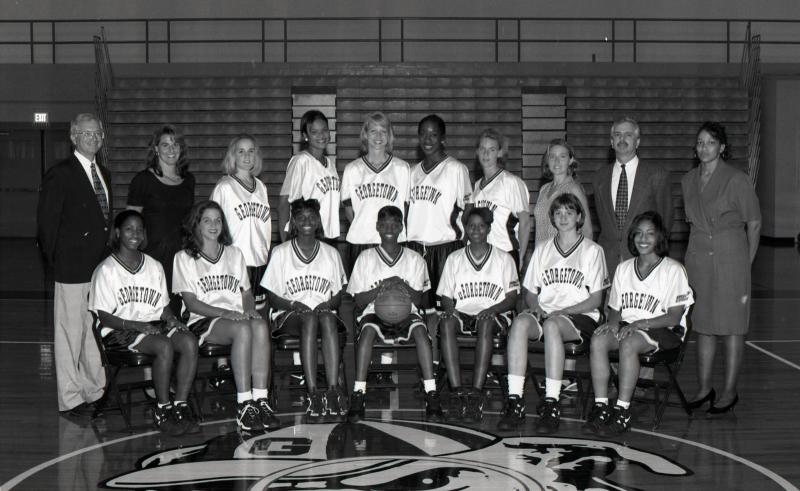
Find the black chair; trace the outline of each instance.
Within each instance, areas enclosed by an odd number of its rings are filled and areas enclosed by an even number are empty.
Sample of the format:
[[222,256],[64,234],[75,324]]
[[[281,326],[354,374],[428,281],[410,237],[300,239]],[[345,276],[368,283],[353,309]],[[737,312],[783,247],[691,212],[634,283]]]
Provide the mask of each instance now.
[[[640,366],[653,368],[653,379],[638,378],[636,387],[644,389],[652,389],[653,397],[641,396],[634,396],[633,401],[654,404],[653,430],[657,430],[666,407],[682,407],[688,416],[692,416],[692,411],[677,379],[686,351],[691,332],[688,328],[684,340],[678,347],[667,350],[660,350],[654,353],[646,353],[639,356]],[[609,358],[612,363],[618,362],[618,352],[609,352]],[[673,391],[678,395],[678,402],[669,401]],[[618,377],[614,376],[614,383],[618,388]],[[659,371],[664,372],[659,378]]]
[[[300,341],[300,336],[281,336],[272,340],[274,348],[272,394],[276,394],[280,390],[306,390],[305,384],[292,384],[290,379],[299,380],[304,380],[304,373],[302,365],[294,365],[295,352],[299,357]],[[338,384],[347,394],[348,388],[343,355],[347,337],[347,332],[341,328],[338,333],[340,350]],[[318,336],[317,343],[319,356],[317,380],[322,382],[318,386],[327,388],[325,369],[320,350],[322,345],[321,336]],[[291,356],[288,363],[279,361],[279,356],[284,359],[287,354]]]
[[[504,400],[508,392],[507,377],[507,366],[506,353],[507,339],[506,335],[502,334],[492,337],[492,354],[487,372],[487,383],[490,378],[494,378],[499,384],[499,385]],[[456,335],[456,339],[459,350],[460,367],[462,372],[474,370],[474,363],[470,364],[463,362],[464,358],[460,352],[464,351],[473,353],[473,357],[468,359],[474,361],[474,352],[477,346],[478,336]],[[449,382],[446,376],[446,367],[443,359],[437,377],[437,387],[443,387],[446,381],[449,387]],[[502,364],[494,364],[493,361],[496,355],[500,355],[504,360]],[[490,390],[493,388],[484,384],[484,390]]]
[[[200,387],[197,404],[198,408],[197,412],[199,420],[204,421],[205,417],[203,410],[205,400],[207,396],[209,386],[215,386],[218,392],[222,392],[223,382],[231,382],[226,385],[232,388],[235,393],[235,384],[232,370],[223,371],[212,368],[208,370],[198,371],[195,379],[195,383],[199,383]],[[198,350],[198,364],[203,360],[215,360],[221,357],[230,358],[231,352],[230,345],[223,345],[205,342]]]
[[[131,423],[131,408],[135,405],[151,404],[147,399],[134,403],[131,396],[132,392],[154,387],[151,380],[142,379],[137,381],[120,383],[117,379],[123,370],[134,368],[141,369],[152,365],[155,358],[151,355],[120,350],[106,350],[100,335],[99,322],[95,315],[92,331],[99,350],[103,367],[106,373],[106,391],[98,406],[97,413],[119,410],[125,423],[126,430],[130,433],[134,432]],[[120,392],[125,392],[126,397],[124,403]],[[109,396],[113,401],[113,406],[108,403]]]

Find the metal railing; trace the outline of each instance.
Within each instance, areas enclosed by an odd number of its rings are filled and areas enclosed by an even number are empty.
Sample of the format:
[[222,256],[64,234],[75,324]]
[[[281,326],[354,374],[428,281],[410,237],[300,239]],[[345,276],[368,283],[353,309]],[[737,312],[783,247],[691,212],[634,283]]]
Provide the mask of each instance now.
[[105,36],[105,30],[101,27],[100,34],[93,36],[95,63],[95,101],[96,113],[103,123],[104,127],[105,137],[104,144],[101,148],[101,154],[103,163],[107,165],[109,161],[109,151],[108,142],[110,142],[110,126],[108,117],[107,98],[108,92],[114,87],[114,76]]
[[[556,49],[581,58],[554,61],[589,61],[595,59],[605,62],[686,61],[670,50],[683,48],[702,62],[735,63],[739,50],[751,42],[739,35],[751,21],[744,19],[630,18],[525,18],[499,17],[434,19],[421,17],[277,18],[256,18],[77,19],[71,20],[0,20],[0,50],[6,62],[12,56],[19,63],[69,63],[82,59],[81,45],[91,44],[81,34],[105,25],[113,35],[108,44],[125,55],[114,54],[119,62],[138,63],[193,61],[185,52],[195,44],[200,59],[214,51],[219,61],[230,61],[225,57],[247,51],[248,61],[259,62],[331,61],[324,59],[309,59],[314,49],[336,44],[359,48],[322,51],[321,58],[342,54],[348,61],[389,62],[449,61],[454,49],[466,58],[474,55],[476,61],[513,62],[541,61]],[[800,19],[759,19],[751,23],[764,35],[760,45],[793,62],[800,47]],[[429,46],[447,46],[439,54],[425,49]]]
[[751,33],[750,25],[748,25],[746,36],[746,44],[742,54],[740,78],[743,87],[747,89],[748,97],[747,146],[748,150],[747,160],[748,164],[748,174],[756,185],[760,163],[760,128],[761,106],[761,80],[760,57],[761,39],[760,35]]

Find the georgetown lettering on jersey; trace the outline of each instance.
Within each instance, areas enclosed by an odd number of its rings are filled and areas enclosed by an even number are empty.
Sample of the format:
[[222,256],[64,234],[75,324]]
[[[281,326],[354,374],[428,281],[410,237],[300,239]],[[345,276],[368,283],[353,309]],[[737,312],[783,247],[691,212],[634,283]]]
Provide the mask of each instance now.
[[354,193],[359,199],[364,200],[371,198],[380,198],[395,202],[399,194],[397,190],[393,185],[379,182],[374,183],[365,183],[360,185],[355,188]]
[[497,208],[497,205],[491,201],[484,199],[481,199],[477,200],[474,206],[477,208],[487,208],[494,213]]
[[331,191],[340,191],[340,179],[336,176],[324,176],[314,183],[315,187],[324,194],[326,194]]
[[620,306],[621,310],[628,309],[635,309],[644,310],[654,314],[660,303],[659,299],[651,295],[645,293],[628,292],[621,294],[621,304]]
[[270,209],[266,204],[255,202],[246,202],[238,205],[233,210],[239,220],[244,220],[248,218],[255,218],[260,220],[265,223],[270,220]]
[[485,297],[497,301],[503,292],[503,288],[500,286],[490,282],[483,281],[479,282],[470,282],[459,285],[458,291],[456,292],[457,300],[463,300],[468,298]]
[[199,286],[203,293],[207,293],[213,291],[226,290],[235,293],[239,293],[240,289],[240,283],[239,279],[231,275],[209,275],[200,278],[198,281]]
[[117,292],[117,300],[120,305],[123,305],[134,302],[147,304],[153,307],[157,307],[159,305],[161,297],[161,293],[157,290],[151,288],[140,286],[127,286],[120,288]]
[[441,191],[432,186],[424,185],[413,186],[410,192],[410,202],[423,201],[427,201],[436,204],[442,195]]
[[325,278],[313,275],[304,275],[286,280],[286,287],[290,294],[295,295],[304,291],[310,291],[325,294],[331,290],[331,281]]
[[584,282],[584,276],[582,272],[573,268],[550,268],[542,272],[542,281],[545,287],[554,283],[571,284],[577,288],[581,288]]

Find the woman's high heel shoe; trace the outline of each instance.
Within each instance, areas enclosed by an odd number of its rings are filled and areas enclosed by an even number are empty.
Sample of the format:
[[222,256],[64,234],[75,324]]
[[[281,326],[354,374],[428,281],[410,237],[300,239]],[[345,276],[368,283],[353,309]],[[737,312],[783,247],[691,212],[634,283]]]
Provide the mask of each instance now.
[[718,415],[725,414],[730,412],[732,413],[734,408],[739,400],[738,394],[736,394],[733,400],[728,404],[724,406],[720,407],[716,407],[712,405],[706,412],[710,415]]
[[695,400],[688,403],[688,407],[693,410],[699,409],[708,402],[709,404],[709,408],[713,408],[713,405],[716,397],[715,390],[712,388],[705,396],[700,399]]

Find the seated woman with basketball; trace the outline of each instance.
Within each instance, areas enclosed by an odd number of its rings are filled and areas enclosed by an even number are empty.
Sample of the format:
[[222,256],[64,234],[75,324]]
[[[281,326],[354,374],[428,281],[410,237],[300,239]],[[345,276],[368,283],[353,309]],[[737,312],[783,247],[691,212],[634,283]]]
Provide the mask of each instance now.
[[[347,414],[347,403],[344,388],[339,386],[340,347],[339,342],[339,333],[344,331],[344,326],[336,315],[347,280],[341,258],[336,249],[320,240],[323,232],[318,200],[301,198],[290,203],[290,240],[275,247],[261,284],[266,289],[271,310],[270,317],[273,327],[273,337],[292,336],[301,338],[300,355],[308,394],[306,412],[306,418],[308,423],[343,422]],[[328,388],[327,392],[317,391],[317,339],[320,334],[322,339],[322,351]]]
[[[124,210],[115,217],[111,255],[98,265],[93,274],[89,298],[89,309],[97,315],[103,345],[106,350],[125,350],[153,355],[152,375],[156,398],[153,416],[154,426],[163,432],[176,436],[199,431],[199,427],[187,403],[188,395],[195,377],[197,364],[197,339],[175,316],[169,306],[170,299],[163,267],[158,261],[138,250],[146,243],[143,216],[135,210]],[[174,374],[176,379],[174,403],[170,399],[170,384],[176,352],[178,363]]]
[[[519,281],[516,266],[511,255],[488,244],[487,239],[493,219],[492,213],[488,208],[478,207],[468,211],[466,229],[469,245],[452,253],[447,258],[437,292],[440,297],[443,311],[440,324],[441,347],[448,374],[448,379],[452,390],[447,418],[458,421],[476,422],[482,419],[484,398],[483,388],[492,352],[492,340],[494,335],[505,332],[511,321],[519,290]],[[464,391],[461,387],[461,377],[458,350],[457,335],[477,336],[472,390]]]
[[357,324],[357,361],[355,381],[348,419],[353,422],[363,419],[365,414],[365,398],[367,374],[371,359],[373,344],[377,335],[383,342],[391,344],[414,341],[423,378],[426,406],[426,420],[440,420],[443,415],[433,372],[431,342],[422,313],[422,294],[431,287],[426,265],[422,256],[398,243],[398,238],[403,228],[403,213],[398,207],[390,205],[378,210],[376,228],[381,240],[381,245],[363,251],[356,260],[347,292],[355,296]]
[[[608,301],[608,322],[597,329],[591,339],[591,372],[595,403],[583,427],[585,432],[595,434],[606,428],[615,435],[629,430],[631,416],[630,405],[640,370],[639,354],[676,348],[683,342],[687,327],[686,319],[689,306],[694,303],[693,291],[689,286],[687,274],[682,264],[668,257],[667,233],[659,214],[650,210],[635,217],[628,232],[628,249],[634,257],[623,262],[616,269]],[[616,405],[611,409],[608,403],[608,384],[611,373],[608,353],[615,350],[619,351],[618,390]]]
[[276,428],[280,424],[269,403],[268,394],[272,357],[271,341],[266,322],[256,310],[244,256],[232,243],[232,239],[221,206],[213,201],[203,201],[195,204],[184,221],[183,232],[184,249],[176,254],[174,260],[173,292],[180,294],[189,317],[188,326],[198,339],[201,347],[205,342],[231,346],[231,361],[237,393],[237,425],[242,431],[255,432]]
[[536,426],[537,432],[548,433],[557,430],[560,420],[560,397],[565,358],[564,343],[588,344],[598,324],[604,291],[609,285],[603,249],[581,233],[587,215],[579,198],[570,192],[554,198],[549,210],[550,221],[557,231],[556,236],[538,244],[533,253],[522,284],[527,309],[514,318],[508,337],[507,350],[509,392],[503,415],[498,427],[502,430],[513,429],[525,419],[525,408],[523,392],[528,362],[528,339],[544,342],[545,347],[545,396],[537,409],[539,416]]

